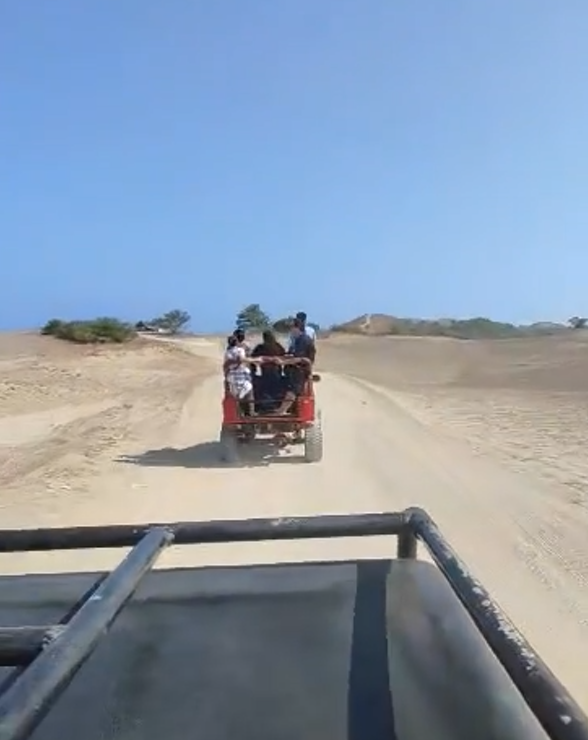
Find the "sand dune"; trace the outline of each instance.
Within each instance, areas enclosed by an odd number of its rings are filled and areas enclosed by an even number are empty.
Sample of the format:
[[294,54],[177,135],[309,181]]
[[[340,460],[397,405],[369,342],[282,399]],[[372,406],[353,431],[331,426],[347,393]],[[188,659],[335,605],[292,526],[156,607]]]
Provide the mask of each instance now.
[[528,473],[547,481],[554,481],[568,487],[570,501],[579,506],[588,506],[588,453],[586,446],[588,423],[588,333],[572,332],[563,336],[511,340],[465,341],[448,339],[336,337],[323,346],[320,361],[338,372],[353,375],[381,385],[393,391],[396,402],[412,415],[441,434],[463,440],[476,454],[492,456],[515,470]]

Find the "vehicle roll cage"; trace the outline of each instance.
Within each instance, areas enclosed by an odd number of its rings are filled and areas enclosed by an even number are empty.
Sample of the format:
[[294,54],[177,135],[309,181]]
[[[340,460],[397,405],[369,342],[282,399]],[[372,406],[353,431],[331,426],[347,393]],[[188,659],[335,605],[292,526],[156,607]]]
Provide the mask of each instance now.
[[388,513],[264,519],[8,530],[0,530],[0,553],[101,548],[133,548],[112,572],[103,574],[58,625],[0,628],[0,666],[14,666],[13,670],[0,686],[0,740],[23,740],[29,736],[95,649],[163,550],[171,545],[396,535],[398,559],[416,559],[418,542],[422,542],[531,710],[552,740],[588,740],[588,719],[576,702],[458,557],[427,513],[418,507],[400,512]]

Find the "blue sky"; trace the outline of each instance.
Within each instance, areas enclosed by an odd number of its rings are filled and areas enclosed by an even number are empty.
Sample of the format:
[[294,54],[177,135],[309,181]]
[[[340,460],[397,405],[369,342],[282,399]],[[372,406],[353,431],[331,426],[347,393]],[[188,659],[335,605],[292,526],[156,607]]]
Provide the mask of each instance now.
[[275,317],[302,309],[323,325],[373,311],[408,316],[486,316],[517,321],[564,318],[588,312],[588,4],[585,0],[208,0],[56,0],[35,3],[0,1],[0,327],[31,327],[53,316],[73,318],[105,314],[144,319],[176,306],[191,311],[195,330],[225,329],[243,304],[257,301]]

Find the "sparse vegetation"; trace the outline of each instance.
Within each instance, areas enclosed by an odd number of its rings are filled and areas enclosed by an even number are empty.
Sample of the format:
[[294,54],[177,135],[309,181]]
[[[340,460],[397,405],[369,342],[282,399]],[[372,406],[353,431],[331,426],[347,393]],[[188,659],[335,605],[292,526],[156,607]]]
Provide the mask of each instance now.
[[179,309],[175,309],[147,323],[139,320],[135,325],[110,317],[102,317],[91,320],[85,320],[65,321],[61,319],[54,318],[48,321],[41,329],[41,334],[80,344],[111,343],[124,343],[133,339],[139,331],[159,331],[172,335],[176,334],[190,322],[191,318],[187,312]]
[[[499,339],[551,335],[567,331],[588,328],[588,318],[574,316],[567,321],[567,325],[551,322],[540,322],[528,325],[516,325],[511,323],[494,321],[485,317],[476,317],[468,319],[419,319],[401,318],[385,314],[366,314],[355,319],[332,326],[329,332],[378,336],[444,337],[460,339]],[[191,321],[190,313],[179,309],[174,309],[148,322],[140,321],[133,325],[112,317],[103,317],[91,320],[67,321],[55,318],[48,321],[41,330],[42,334],[81,344],[102,343],[124,343],[135,337],[138,332],[153,332],[174,335],[182,331]],[[257,304],[250,304],[237,313],[236,326],[247,331],[260,331],[271,328],[278,333],[284,334],[290,331],[294,318],[289,316],[274,320]],[[318,334],[321,330],[317,323],[308,322]]]
[[60,319],[50,319],[41,330],[42,334],[64,340],[81,344],[106,343],[124,343],[134,338],[136,334],[134,328],[129,324],[112,317],[101,317],[93,320],[64,321]]
[[191,316],[188,312],[178,309],[174,309],[159,317],[157,317],[148,322],[140,321],[135,324],[136,331],[143,332],[158,332],[173,335],[177,334],[189,324],[191,320]]
[[484,317],[477,317],[469,319],[449,319],[429,320],[400,318],[382,314],[367,314],[353,320],[331,327],[331,331],[340,333],[374,335],[384,336],[389,335],[422,337],[427,336],[448,337],[460,339],[500,339],[554,334],[565,331],[566,327],[561,324],[545,322],[528,325],[516,325],[504,322],[497,322]]
[[246,331],[251,330],[262,330],[270,327],[272,323],[270,318],[261,308],[259,304],[250,304],[241,310],[238,314],[236,320],[236,328],[242,329]]
[[588,318],[576,316],[569,319],[568,323],[571,329],[583,329],[587,328],[588,322]]
[[[261,309],[260,304],[250,304],[240,311],[237,316],[236,323],[236,327],[246,330],[258,331],[271,328],[278,333],[287,333],[291,330],[294,319],[293,315],[275,320],[272,320],[268,314]],[[308,321],[308,325],[314,328],[316,332],[320,331],[319,325]]]
[[177,334],[189,324],[191,320],[191,316],[188,312],[178,309],[174,309],[164,314],[163,316],[153,319],[150,323],[157,328],[160,328],[172,334]]

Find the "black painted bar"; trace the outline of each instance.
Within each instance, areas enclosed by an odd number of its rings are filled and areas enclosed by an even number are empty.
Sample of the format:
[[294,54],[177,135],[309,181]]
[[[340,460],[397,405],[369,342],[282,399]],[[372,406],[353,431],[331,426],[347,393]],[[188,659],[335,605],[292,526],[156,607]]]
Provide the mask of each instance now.
[[409,530],[408,518],[403,512],[396,513],[343,515],[330,515],[315,517],[297,517],[269,519],[232,520],[201,522],[160,523],[135,525],[115,525],[15,530],[0,530],[0,552],[8,552],[131,547],[135,545],[153,528],[166,528],[174,534],[174,545],[208,543],[228,543],[233,542],[389,535],[396,535]]
[[411,509],[409,513],[417,536],[422,539],[437,565],[445,576],[500,662],[506,670],[528,705],[552,740],[588,740],[588,718],[568,692],[522,635],[504,614],[480,582],[475,579],[444,538],[434,521],[421,509]]
[[26,665],[45,647],[65,630],[65,626],[59,625],[50,625],[46,626],[23,626],[7,628],[0,628],[0,666],[11,666]]
[[134,592],[143,576],[148,572],[163,549],[173,541],[173,534],[164,528],[157,528],[149,532],[133,549],[122,562],[100,585],[71,619],[61,635],[51,642],[0,697],[0,740],[23,740],[28,737],[89,656]]
[[[105,572],[99,576],[95,582],[91,586],[72,606],[59,622],[57,628],[65,626],[73,617],[83,605],[94,593],[108,576],[110,572]],[[4,694],[8,689],[22,674],[28,662],[16,665],[13,669],[0,683],[0,696]]]
[[404,527],[398,534],[397,547],[397,557],[400,559],[417,559],[417,553],[418,539],[412,526],[409,525]]

